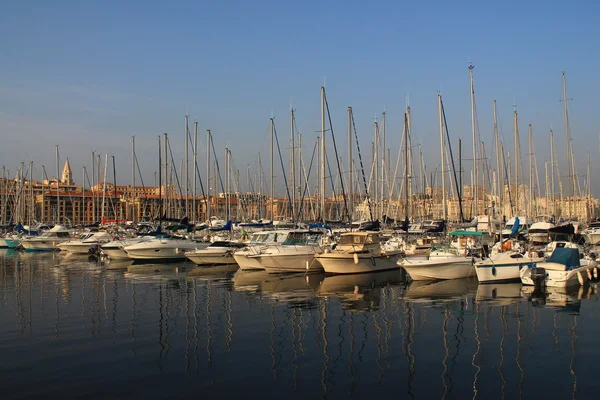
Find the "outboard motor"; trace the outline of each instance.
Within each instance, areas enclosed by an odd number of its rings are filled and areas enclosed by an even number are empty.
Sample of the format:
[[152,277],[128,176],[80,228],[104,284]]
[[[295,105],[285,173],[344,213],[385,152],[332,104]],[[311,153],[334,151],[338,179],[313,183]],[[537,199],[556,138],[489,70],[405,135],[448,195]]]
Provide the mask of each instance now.
[[483,244],[482,249],[482,259],[489,257],[489,248],[488,244]]
[[92,246],[91,246],[89,250],[88,251],[88,260],[91,262],[98,262],[100,259],[100,246],[96,244]]
[[534,284],[534,288],[535,288],[534,292],[542,291],[543,292],[545,288],[546,284],[546,272],[544,268],[538,267],[535,267],[531,268],[531,278]]

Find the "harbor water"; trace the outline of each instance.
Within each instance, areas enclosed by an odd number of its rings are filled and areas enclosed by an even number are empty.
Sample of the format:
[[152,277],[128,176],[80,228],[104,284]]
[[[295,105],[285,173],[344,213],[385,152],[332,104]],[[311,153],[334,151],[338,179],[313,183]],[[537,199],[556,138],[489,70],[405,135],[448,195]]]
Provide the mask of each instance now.
[[246,397],[266,399],[297,398],[380,398],[472,399],[597,398],[600,388],[595,367],[600,351],[600,308],[596,287],[577,287],[569,291],[550,289],[537,294],[519,283],[480,285],[473,279],[408,283],[400,270],[373,274],[327,276],[323,274],[271,275],[264,272],[244,272],[229,268],[209,269],[196,267],[192,263],[140,265],[112,262],[100,264],[85,257],[59,253],[39,254],[0,250],[0,387],[3,399],[24,398],[223,398]]

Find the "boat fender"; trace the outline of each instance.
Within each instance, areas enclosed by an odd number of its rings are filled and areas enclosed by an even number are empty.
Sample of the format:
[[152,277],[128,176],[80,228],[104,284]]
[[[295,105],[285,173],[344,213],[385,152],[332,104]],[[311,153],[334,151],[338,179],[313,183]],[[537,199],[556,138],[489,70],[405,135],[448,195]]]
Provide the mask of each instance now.
[[594,279],[598,279],[598,268],[594,268],[593,271],[593,273]]
[[587,269],[586,271],[587,271],[588,278],[590,281],[594,278],[592,278],[592,273],[591,269]]
[[309,270],[309,263],[308,259],[305,263],[306,267],[306,270]]
[[356,264],[360,263],[359,262],[359,257],[357,253],[354,253],[353,257],[355,265]]
[[375,267],[376,263],[375,259],[372,255],[371,258],[371,262],[373,267]]
[[577,273],[577,277],[580,284],[581,285],[585,284],[584,283],[584,279],[582,273],[581,275],[581,271],[578,271]]

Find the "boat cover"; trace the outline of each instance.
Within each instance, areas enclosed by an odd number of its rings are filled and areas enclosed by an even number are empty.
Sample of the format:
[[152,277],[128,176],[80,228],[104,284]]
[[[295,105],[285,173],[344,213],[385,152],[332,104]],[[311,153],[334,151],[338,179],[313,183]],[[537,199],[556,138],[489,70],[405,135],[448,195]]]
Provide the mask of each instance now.
[[552,262],[564,265],[571,267],[579,267],[580,265],[579,250],[576,248],[556,248],[550,257],[546,262]]

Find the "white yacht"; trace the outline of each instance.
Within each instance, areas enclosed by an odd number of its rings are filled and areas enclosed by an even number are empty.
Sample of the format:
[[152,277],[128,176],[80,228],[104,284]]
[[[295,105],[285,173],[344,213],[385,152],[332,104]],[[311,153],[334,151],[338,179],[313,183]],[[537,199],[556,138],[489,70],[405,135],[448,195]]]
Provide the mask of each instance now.
[[507,221],[505,226],[502,232],[502,236],[507,237],[511,235],[517,219],[518,218],[519,222],[518,228],[518,233],[523,235],[527,235],[529,231],[531,225],[531,221],[524,217],[513,217]]
[[581,251],[580,247],[575,243],[568,241],[559,241],[555,240],[550,242],[544,247],[544,257],[548,258],[551,256],[555,249],[560,248],[568,248],[579,249],[581,253]]
[[264,270],[264,268],[255,256],[258,255],[268,247],[271,246],[283,243],[288,236],[289,230],[274,230],[272,231],[263,231],[252,234],[246,248],[238,250],[232,256],[242,270]]
[[323,253],[323,249],[320,244],[323,234],[321,231],[302,230],[296,230],[290,232],[284,242],[280,245],[269,247],[259,254],[250,258],[256,258],[267,272],[272,273],[301,272],[312,272],[323,271],[321,264],[314,256]]
[[87,254],[92,247],[101,245],[101,244],[109,242],[113,240],[113,236],[105,231],[91,231],[81,234],[77,239],[63,242],[57,245],[58,248],[63,251],[67,251],[72,254]]
[[56,225],[52,228],[37,236],[31,236],[22,238],[19,242],[27,252],[40,251],[58,251],[60,250],[57,245],[71,240],[72,230],[60,225]]
[[397,262],[397,256],[399,252],[389,254],[383,251],[381,247],[379,232],[360,231],[342,234],[334,250],[330,252],[327,251],[314,257],[322,264],[324,272],[338,274],[364,273],[388,270],[399,269]]
[[528,236],[528,240],[534,244],[546,244],[550,242],[550,237],[549,230],[552,228],[556,228],[554,224],[548,221],[548,219],[543,216],[539,216],[537,222],[535,222],[530,226]]
[[102,244],[100,248],[101,253],[112,260],[129,260],[130,256],[124,251],[124,248],[131,245],[145,241],[151,240],[154,236],[138,236],[140,237],[123,238]]
[[197,249],[185,252],[185,257],[192,261],[195,265],[221,265],[236,264],[233,254],[235,251],[246,247],[246,245],[237,241],[214,241],[207,247],[201,249]]
[[540,279],[541,283],[548,287],[566,287],[579,284],[582,285],[591,280],[598,278],[598,272],[597,263],[592,259],[582,256],[577,248],[556,248],[547,261],[534,264],[534,268],[523,268],[520,272],[521,282],[525,285],[535,285],[536,279]]
[[412,259],[406,258],[398,260],[398,265],[404,268],[412,280],[458,279],[473,276],[475,273],[473,266],[473,258],[470,256],[461,255],[457,249],[449,246],[434,244],[429,256],[428,260]]
[[499,282],[520,281],[520,269],[533,266],[535,263],[542,262],[543,258],[536,257],[532,258],[527,253],[523,254],[514,250],[509,250],[494,254],[483,260],[474,263],[477,276],[480,283],[493,282]]
[[600,243],[600,222],[596,221],[591,223],[590,224],[582,233],[588,243],[592,245],[595,245]]
[[141,241],[123,248],[130,258],[134,260],[144,260],[148,261],[157,260],[186,260],[185,252],[201,248],[207,247],[209,243],[205,242],[200,242],[180,237],[168,235],[160,235],[148,240]]

